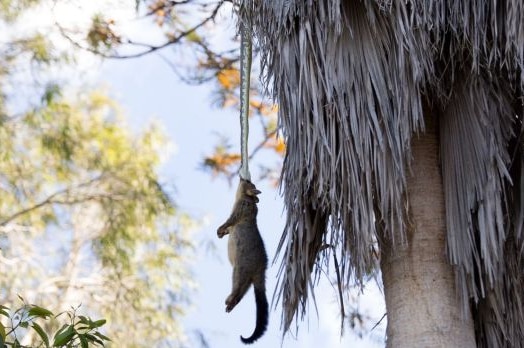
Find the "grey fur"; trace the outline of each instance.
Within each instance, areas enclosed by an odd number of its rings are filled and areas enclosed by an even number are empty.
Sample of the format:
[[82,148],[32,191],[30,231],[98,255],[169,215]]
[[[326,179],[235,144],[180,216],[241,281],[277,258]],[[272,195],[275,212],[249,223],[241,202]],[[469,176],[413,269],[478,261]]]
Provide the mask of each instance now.
[[266,330],[268,321],[268,306],[265,285],[265,274],[267,267],[267,256],[262,238],[259,232],[256,219],[258,211],[257,204],[259,200],[257,195],[261,193],[250,181],[241,178],[237,190],[235,203],[230,216],[217,230],[217,235],[220,239],[229,233],[228,248],[228,257],[233,267],[232,290],[225,302],[226,306],[226,312],[230,312],[242,299],[252,284],[254,289],[256,306],[256,326],[252,335],[247,338],[241,337],[241,341],[246,344],[251,344],[261,337]]

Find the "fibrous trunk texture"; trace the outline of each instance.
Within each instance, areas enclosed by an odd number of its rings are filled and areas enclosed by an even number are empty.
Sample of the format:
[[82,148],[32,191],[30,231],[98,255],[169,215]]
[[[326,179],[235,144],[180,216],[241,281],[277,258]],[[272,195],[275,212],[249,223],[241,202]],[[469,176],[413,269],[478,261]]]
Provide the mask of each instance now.
[[[495,1],[475,0],[449,1],[419,0],[400,1],[382,0],[237,0],[239,19],[252,25],[262,64],[264,80],[279,106],[279,126],[287,146],[281,180],[287,218],[279,249],[283,256],[277,298],[283,302],[283,326],[286,331],[297,314],[304,314],[316,279],[336,255],[339,286],[362,285],[375,268],[377,239],[402,253],[411,240],[406,233],[414,205],[408,202],[408,167],[417,165],[418,157],[412,159],[412,138],[425,129],[422,104],[427,103],[439,125],[440,162],[446,212],[441,218],[446,227],[445,246],[431,250],[438,257],[446,256],[455,273],[455,282],[448,283],[450,296],[456,289],[461,301],[456,305],[466,317],[472,311],[478,347],[524,347],[524,173],[524,111],[524,2],[520,0]],[[430,272],[435,272],[442,266],[438,261]]]
[[475,347],[474,325],[471,315],[462,312],[459,298],[455,289],[455,278],[453,270],[445,255],[446,235],[445,209],[443,187],[438,154],[439,147],[437,129],[431,121],[426,123],[426,131],[412,139],[412,165],[407,180],[407,198],[409,209],[406,244],[393,247],[387,242],[381,245],[382,256],[381,266],[386,302],[388,323],[387,330],[387,347],[459,347],[464,348]]

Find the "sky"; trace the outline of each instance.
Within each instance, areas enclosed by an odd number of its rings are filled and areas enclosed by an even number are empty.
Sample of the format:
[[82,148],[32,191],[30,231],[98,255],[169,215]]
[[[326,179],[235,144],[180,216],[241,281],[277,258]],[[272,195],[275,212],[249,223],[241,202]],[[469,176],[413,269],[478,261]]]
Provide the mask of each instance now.
[[[203,225],[197,232],[199,252],[193,268],[199,288],[188,316],[183,320],[188,331],[197,329],[202,330],[212,347],[241,347],[239,336],[247,337],[252,333],[255,323],[255,307],[254,298],[251,290],[231,313],[225,313],[224,301],[230,291],[232,269],[227,258],[227,240],[216,238],[216,229],[228,216],[232,207],[237,182],[231,186],[223,178],[212,178],[210,174],[198,169],[203,157],[210,152],[217,139],[216,134],[224,134],[235,145],[240,137],[238,113],[231,110],[222,110],[211,106],[211,89],[207,86],[189,86],[179,80],[167,64],[154,55],[134,60],[105,61],[101,67],[101,83],[108,86],[110,93],[123,105],[132,127],[136,128],[152,120],[164,126],[167,133],[174,142],[176,151],[168,160],[162,171],[163,178],[175,186],[175,200],[182,210],[203,221]],[[280,326],[280,311],[271,310],[268,332],[259,340],[259,347],[300,347],[380,347],[384,346],[385,321],[370,334],[360,339],[347,330],[341,340],[336,293],[324,277],[317,294],[318,319],[312,302],[309,307],[307,319],[301,323],[296,339],[290,335],[286,335],[283,341]],[[270,260],[274,257],[284,225],[283,203],[279,191],[263,182],[255,182],[261,191],[259,207],[258,223]],[[361,301],[361,311],[378,321],[384,313],[383,299],[377,287],[371,285]],[[269,266],[267,277],[268,298],[270,299],[275,288],[279,261]],[[252,178],[257,178],[259,173],[256,166],[251,165]],[[211,241],[217,249],[213,253],[205,247]]]
[[[186,326],[189,330],[196,328],[203,330],[208,337],[212,347],[230,347],[241,346],[237,336],[250,334],[254,327],[254,299],[251,291],[230,315],[224,312],[224,299],[230,292],[231,267],[227,259],[226,239],[216,239],[216,228],[228,217],[236,189],[220,178],[213,179],[209,174],[198,169],[203,156],[211,150],[216,138],[216,131],[232,138],[239,137],[238,115],[234,112],[218,110],[210,107],[210,89],[203,87],[191,87],[179,82],[168,66],[155,56],[132,61],[114,61],[103,63],[104,81],[110,86],[110,90],[124,107],[134,127],[148,120],[154,120],[164,125],[167,133],[176,145],[177,151],[169,160],[163,170],[164,178],[173,182],[176,189],[175,200],[182,210],[204,220],[204,224],[198,232],[201,246],[211,239],[218,248],[214,254],[203,248],[194,267],[199,289],[194,307],[187,319]],[[323,290],[317,294],[320,322],[316,320],[313,307],[310,308],[311,320],[305,322],[298,335],[299,341],[289,338],[284,341],[284,347],[317,347],[329,337],[331,347],[339,347],[339,322],[335,294],[327,284],[323,284]],[[277,190],[261,182],[258,224],[271,260],[274,256],[284,223],[282,200]],[[273,310],[268,331],[263,339],[264,346],[277,346],[281,338],[279,327],[280,314]],[[275,286],[278,263],[270,266],[267,276],[269,297]],[[340,346],[346,346],[350,340],[353,347],[373,347],[372,342],[361,341],[348,335]],[[252,177],[257,178],[257,167],[251,166]],[[329,305],[330,310],[324,310],[324,305]],[[374,315],[380,319],[381,313]]]
[[[255,326],[255,304],[252,289],[231,313],[226,313],[224,302],[231,290],[232,269],[227,257],[227,238],[221,239],[216,238],[216,228],[226,220],[232,207],[237,182],[232,185],[222,178],[214,178],[199,168],[205,155],[211,152],[218,139],[217,134],[225,135],[235,147],[239,146],[240,130],[238,112],[212,107],[212,90],[210,86],[190,86],[181,81],[169,66],[156,53],[141,58],[125,60],[106,60],[102,62],[88,57],[80,59],[80,65],[88,67],[87,73],[92,85],[104,87],[110,95],[120,103],[131,127],[137,132],[152,121],[161,126],[175,145],[172,149],[166,149],[166,161],[161,170],[161,178],[164,183],[175,188],[174,199],[180,210],[191,215],[201,223],[194,234],[197,253],[191,265],[198,287],[187,315],[175,320],[182,320],[189,334],[197,330],[202,331],[211,348],[244,347],[238,336],[250,336]],[[371,348],[384,346],[386,320],[360,339],[347,327],[344,336],[340,337],[340,323],[337,293],[324,275],[315,291],[318,313],[310,300],[306,319],[299,323],[298,335],[286,334],[283,339],[280,324],[280,303],[271,309],[268,330],[255,346],[262,347],[342,347]],[[260,174],[257,165],[250,164],[251,174],[257,186],[261,191],[259,207],[258,224],[270,261],[274,258],[284,225],[283,202],[278,190],[264,182],[255,181]],[[370,317],[367,327],[372,327],[385,313],[383,297],[378,287],[370,283],[359,303],[361,313]],[[108,1],[83,2],[84,9],[55,8],[55,15],[64,24],[85,19],[90,9],[95,8]],[[126,30],[142,41],[151,42],[159,39],[157,31],[142,24],[135,26],[129,25]],[[275,288],[280,260],[269,264],[267,275],[267,295],[270,302]],[[124,7],[108,7],[108,11],[113,11],[123,18],[132,15],[133,1],[116,1]],[[227,28],[214,27],[217,37],[229,35],[232,25]],[[35,16],[31,22],[34,26],[43,20],[43,16]],[[223,19],[232,21],[232,13],[222,13]],[[255,137],[251,137],[250,148],[254,146]],[[169,54],[169,47],[160,54]],[[266,160],[262,153],[258,160]],[[256,125],[250,132],[256,133]]]

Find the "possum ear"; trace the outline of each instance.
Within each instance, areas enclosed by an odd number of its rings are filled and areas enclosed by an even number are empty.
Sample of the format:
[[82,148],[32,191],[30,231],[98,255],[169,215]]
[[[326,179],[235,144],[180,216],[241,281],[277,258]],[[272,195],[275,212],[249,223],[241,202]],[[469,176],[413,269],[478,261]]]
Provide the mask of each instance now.
[[248,189],[246,192],[246,193],[248,196],[257,197],[255,196],[261,193],[261,191],[255,188],[251,188],[253,189]]
[[246,196],[250,197],[256,203],[260,202],[257,196],[257,195],[261,193],[261,191],[260,191],[255,188],[251,188],[246,190]]

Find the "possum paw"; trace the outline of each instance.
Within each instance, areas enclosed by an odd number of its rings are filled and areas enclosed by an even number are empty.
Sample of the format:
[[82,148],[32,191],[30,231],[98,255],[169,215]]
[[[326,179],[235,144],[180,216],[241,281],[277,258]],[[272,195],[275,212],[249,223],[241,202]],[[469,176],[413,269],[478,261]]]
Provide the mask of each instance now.
[[239,300],[231,295],[226,299],[225,303],[226,305],[226,312],[231,312],[236,305],[238,304]]
[[220,226],[217,231],[217,234],[218,238],[222,238],[223,237],[229,233],[229,228],[224,226]]

